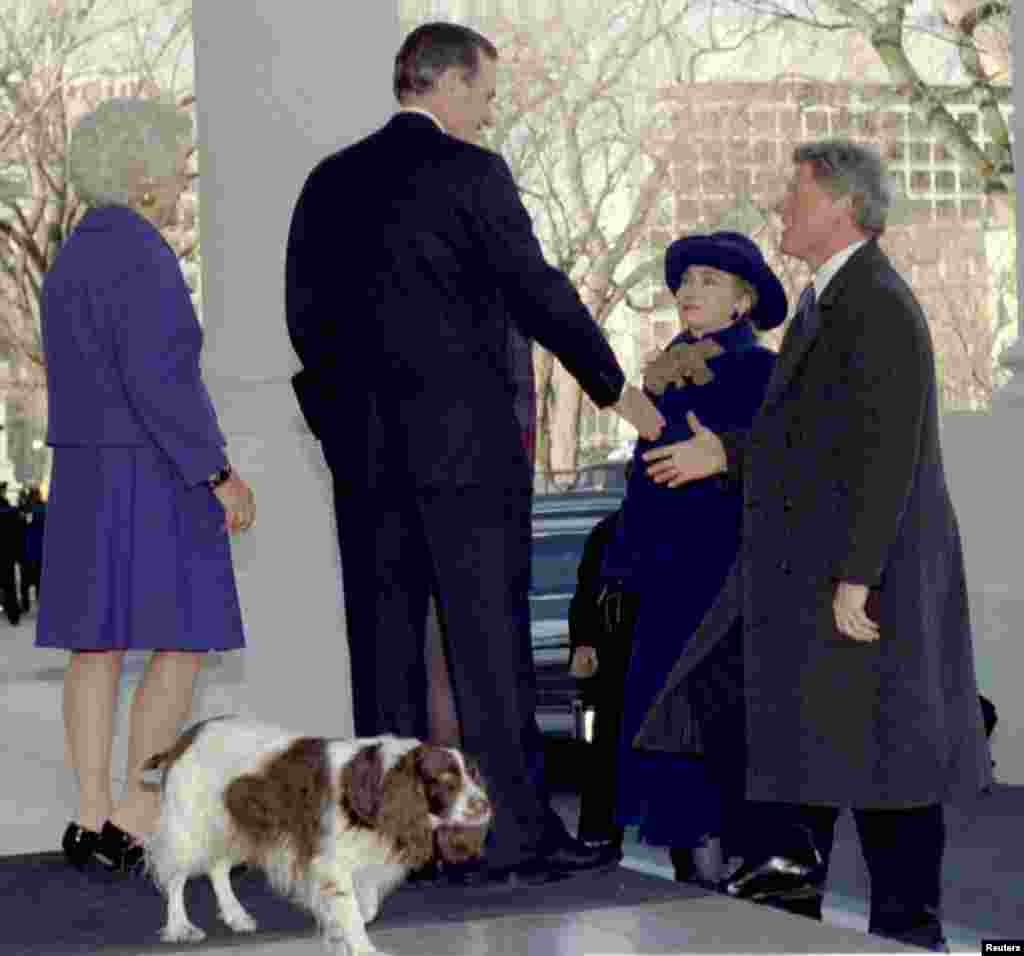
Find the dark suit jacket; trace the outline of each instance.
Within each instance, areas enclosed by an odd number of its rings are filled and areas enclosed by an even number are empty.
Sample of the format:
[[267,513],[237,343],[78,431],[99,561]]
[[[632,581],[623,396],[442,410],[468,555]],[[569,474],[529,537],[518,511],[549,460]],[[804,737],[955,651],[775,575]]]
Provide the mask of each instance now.
[[444,134],[428,116],[399,112],[384,128],[323,160],[308,177],[293,214],[287,250],[286,305],[289,336],[304,367],[294,382],[309,427],[322,441],[343,444],[351,463],[350,480],[373,487],[396,477],[422,488],[483,484],[522,485],[529,477],[516,416],[508,343],[509,322],[556,355],[599,407],[618,400],[625,376],[601,332],[565,275],[546,263],[508,167],[499,155]]

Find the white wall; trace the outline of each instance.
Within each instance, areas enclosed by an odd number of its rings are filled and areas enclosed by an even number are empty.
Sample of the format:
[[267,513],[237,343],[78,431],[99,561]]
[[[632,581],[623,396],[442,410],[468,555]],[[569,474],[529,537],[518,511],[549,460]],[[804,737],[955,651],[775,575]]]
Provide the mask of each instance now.
[[[361,3],[355,16],[350,4],[315,0],[246,0],[245,4],[196,2],[193,11],[202,198],[201,215],[205,333],[204,374],[228,440],[230,459],[255,488],[258,522],[233,547],[248,644],[245,652],[228,654],[205,674],[196,705],[197,717],[228,711],[248,712],[311,734],[340,735],[352,733],[351,697],[338,556],[328,474],[317,444],[305,428],[288,380],[299,365],[287,338],[284,310],[285,247],[291,211],[305,177],[320,158],[386,122],[392,111],[391,72],[400,39],[394,3]],[[345,239],[343,217],[339,217],[339,248]]]

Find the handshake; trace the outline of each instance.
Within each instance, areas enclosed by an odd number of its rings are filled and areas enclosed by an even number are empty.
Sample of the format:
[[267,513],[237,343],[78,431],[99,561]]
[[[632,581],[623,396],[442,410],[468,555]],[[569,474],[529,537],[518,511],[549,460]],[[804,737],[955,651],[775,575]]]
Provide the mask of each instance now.
[[657,440],[667,422],[646,394],[634,386],[626,383],[618,400],[613,407],[620,416],[636,428],[641,437],[649,441]]

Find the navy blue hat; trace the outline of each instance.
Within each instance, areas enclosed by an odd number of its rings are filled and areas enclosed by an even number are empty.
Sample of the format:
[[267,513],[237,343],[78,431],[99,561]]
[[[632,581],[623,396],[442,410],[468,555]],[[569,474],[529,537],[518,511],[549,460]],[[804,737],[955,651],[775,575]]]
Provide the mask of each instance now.
[[758,246],[749,238],[739,233],[720,231],[709,235],[693,234],[674,241],[667,249],[665,259],[665,281],[674,296],[678,292],[684,272],[691,264],[708,266],[736,275],[748,282],[757,292],[757,303],[749,317],[752,323],[762,330],[769,330],[782,324],[787,314],[787,298],[783,286],[766,262]]

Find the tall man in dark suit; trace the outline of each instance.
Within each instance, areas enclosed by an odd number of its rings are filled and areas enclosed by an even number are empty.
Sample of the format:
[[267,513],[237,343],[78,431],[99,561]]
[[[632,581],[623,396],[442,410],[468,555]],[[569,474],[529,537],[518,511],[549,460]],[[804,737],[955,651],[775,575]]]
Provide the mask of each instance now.
[[396,58],[394,87],[401,109],[383,129],[325,159],[309,174],[294,211],[287,252],[287,318],[290,337],[304,367],[294,380],[299,401],[333,474],[351,663],[356,733],[427,734],[423,637],[429,593],[436,593],[464,747],[479,758],[498,806],[486,878],[538,883],[600,860],[553,825],[542,782],[531,776],[526,744],[534,717],[535,689],[528,622],[524,618],[530,546],[530,473],[514,407],[508,343],[510,323],[559,357],[597,406],[613,406],[644,435],[657,436],[664,422],[640,391],[628,385],[610,348],[566,276],[546,263],[506,162],[473,142],[492,118],[498,51],[482,35],[453,24],[426,24],[409,35]]
[[646,453],[652,478],[672,486],[719,472],[743,483],[745,510],[740,558],[717,601],[679,661],[636,739],[639,746],[694,750],[701,735],[691,679],[711,647],[742,618],[748,762],[747,788],[753,831],[766,837],[726,886],[729,892],[820,918],[822,886],[839,811],[852,807],[871,881],[870,932],[940,951],[944,949],[939,911],[944,832],[942,804],[958,795],[974,797],[992,778],[978,700],[963,561],[957,521],[946,487],[939,436],[935,364],[927,321],[913,293],[878,246],[892,196],[888,176],[876,151],[846,141],[800,145],[794,153],[794,173],[781,207],[783,252],[803,260],[814,273],[783,343],[766,398],[748,433],[716,436],[693,419],[695,438]]

